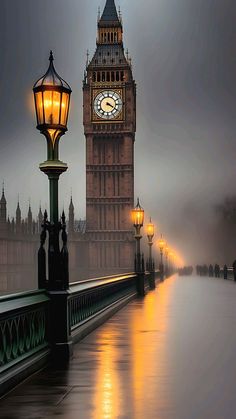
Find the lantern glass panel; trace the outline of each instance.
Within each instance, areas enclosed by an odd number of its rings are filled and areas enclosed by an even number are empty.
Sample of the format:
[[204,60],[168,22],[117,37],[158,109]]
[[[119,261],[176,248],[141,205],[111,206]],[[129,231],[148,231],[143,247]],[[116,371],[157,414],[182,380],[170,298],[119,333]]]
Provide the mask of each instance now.
[[45,124],[53,125],[57,125],[59,124],[60,114],[61,96],[59,92],[55,91],[44,91],[43,94],[43,103],[45,118]]
[[67,124],[68,115],[69,105],[69,94],[67,93],[62,93],[61,111],[61,117],[60,124],[64,126],[68,125]]
[[37,115],[37,119],[38,125],[40,125],[44,124],[43,106],[42,92],[39,92],[35,94],[36,111]]

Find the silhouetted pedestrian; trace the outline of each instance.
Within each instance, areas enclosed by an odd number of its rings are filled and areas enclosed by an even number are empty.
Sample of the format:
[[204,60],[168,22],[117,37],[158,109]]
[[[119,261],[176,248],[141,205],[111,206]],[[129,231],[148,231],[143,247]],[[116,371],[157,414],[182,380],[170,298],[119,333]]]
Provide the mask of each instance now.
[[209,277],[213,277],[213,267],[211,264],[209,267]]
[[226,264],[225,263],[223,270],[224,279],[227,279],[228,277],[228,269]]
[[217,277],[220,278],[220,267],[217,263],[216,268],[217,266]]

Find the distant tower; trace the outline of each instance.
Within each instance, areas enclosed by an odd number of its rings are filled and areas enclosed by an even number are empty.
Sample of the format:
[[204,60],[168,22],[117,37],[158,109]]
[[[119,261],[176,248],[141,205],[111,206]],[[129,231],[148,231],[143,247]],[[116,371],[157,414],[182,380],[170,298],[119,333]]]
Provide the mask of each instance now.
[[31,235],[33,231],[33,219],[32,215],[31,206],[29,203],[28,215],[27,220],[27,233]]
[[5,196],[4,184],[3,186],[2,189],[2,196],[0,202],[0,230],[1,234],[7,232],[7,204]]
[[41,228],[43,221],[43,212],[42,214],[41,204],[40,206],[38,216],[38,232],[41,233]]
[[88,62],[83,87],[84,121],[84,129],[86,140],[86,213],[87,235],[89,242],[89,256],[90,266],[96,272],[116,272],[129,271],[133,269],[134,248],[133,231],[130,217],[130,213],[134,203],[134,146],[136,126],[136,85],[133,78],[130,60],[125,55],[123,43],[123,28],[121,18],[117,12],[114,0],[107,0],[103,13],[98,22],[97,48],[92,60]]
[[16,232],[17,234],[21,234],[22,233],[21,216],[21,211],[19,202],[19,198],[18,201],[16,212]]
[[74,231],[74,207],[73,203],[72,196],[71,197],[69,208],[69,222],[68,231],[70,235],[73,235]]

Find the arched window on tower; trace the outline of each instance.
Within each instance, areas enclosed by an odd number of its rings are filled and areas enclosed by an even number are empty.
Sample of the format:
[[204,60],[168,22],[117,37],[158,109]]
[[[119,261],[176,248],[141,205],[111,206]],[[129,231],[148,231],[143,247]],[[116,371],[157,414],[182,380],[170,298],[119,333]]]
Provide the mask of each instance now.
[[117,71],[116,74],[116,80],[118,83],[119,79],[119,71]]
[[113,44],[114,41],[114,37],[112,32],[111,34],[111,41]]
[[106,79],[107,82],[110,82],[110,72],[107,72]]
[[102,82],[105,82],[105,72],[102,72]]
[[111,81],[114,82],[115,80],[115,75],[113,71],[111,73]]
[[110,42],[110,33],[108,31],[108,42]]
[[100,82],[101,80],[101,76],[99,71],[97,74],[97,82]]
[[114,35],[114,41],[116,44],[117,40],[117,32],[115,32]]
[[93,82],[96,82],[96,72],[93,72]]

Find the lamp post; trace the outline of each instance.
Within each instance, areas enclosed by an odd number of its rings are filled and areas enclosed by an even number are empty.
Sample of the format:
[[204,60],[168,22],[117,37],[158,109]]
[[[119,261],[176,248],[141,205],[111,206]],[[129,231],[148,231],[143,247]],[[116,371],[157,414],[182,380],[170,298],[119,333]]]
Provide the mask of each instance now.
[[[45,288],[46,279],[44,270],[42,266],[43,259],[43,247],[46,237],[46,232],[49,232],[49,246],[48,261],[49,265],[48,272],[48,287],[50,290],[61,289],[67,289],[69,284],[68,271],[68,267],[62,266],[62,262],[69,258],[64,257],[66,252],[65,215],[62,216],[62,222],[59,222],[58,205],[58,183],[60,175],[68,169],[67,164],[59,160],[59,141],[61,137],[67,130],[67,123],[69,111],[71,88],[57,73],[53,63],[54,58],[51,50],[49,59],[50,63],[46,74],[37,81],[33,88],[37,121],[37,129],[46,137],[47,145],[47,160],[39,165],[40,170],[48,176],[49,182],[50,208],[50,221],[48,221],[46,212],[44,216],[43,233],[41,237],[41,245],[39,255],[39,288]],[[62,237],[64,246],[61,253],[59,243],[59,233],[63,231]]]
[[149,270],[151,272],[153,271],[153,267],[152,250],[153,243],[154,231],[154,223],[153,225],[152,220],[150,216],[150,221],[147,225],[147,234],[149,250],[148,271]]
[[147,266],[149,273],[150,280],[149,281],[150,288],[153,289],[155,288],[155,269],[154,262],[152,257],[152,253],[153,239],[155,231],[154,225],[152,222],[152,220],[150,216],[150,221],[147,225],[147,234],[149,250],[149,259],[147,265]]
[[[40,239],[41,243],[38,255],[39,288],[47,288],[51,300],[50,309],[50,323],[49,327],[50,331],[50,341],[53,353],[53,362],[58,362],[67,361],[72,353],[72,341],[70,333],[68,313],[69,281],[67,240],[65,217],[64,210],[60,221],[58,210],[58,183],[60,175],[67,170],[67,164],[59,160],[59,144],[60,138],[64,135],[67,130],[67,125],[69,110],[71,90],[70,86],[59,76],[53,65],[54,58],[51,50],[49,59],[50,63],[47,72],[35,83],[33,88],[37,122],[37,129],[46,137],[47,145],[47,160],[39,166],[40,170],[48,176],[49,182],[50,210],[50,221],[45,210],[41,236]],[[44,249],[47,233],[49,238],[48,257],[48,282],[46,279],[46,253]],[[60,239],[63,243],[60,249]]]
[[169,248],[167,245],[165,248],[166,265],[165,271],[166,277],[169,275],[169,263],[168,259],[169,255]]
[[144,211],[142,207],[140,205],[139,198],[138,198],[136,207],[131,211],[132,219],[133,224],[135,229],[136,249],[135,260],[135,271],[137,274],[137,290],[139,295],[143,296],[144,294],[144,269],[142,261],[140,246],[140,242],[142,237],[141,232],[141,228],[143,227],[144,219]]
[[164,241],[162,234],[161,237],[158,243],[159,245],[160,255],[161,259],[160,266],[160,277],[162,281],[164,277],[164,272],[163,257],[163,253],[165,245],[165,239]]

